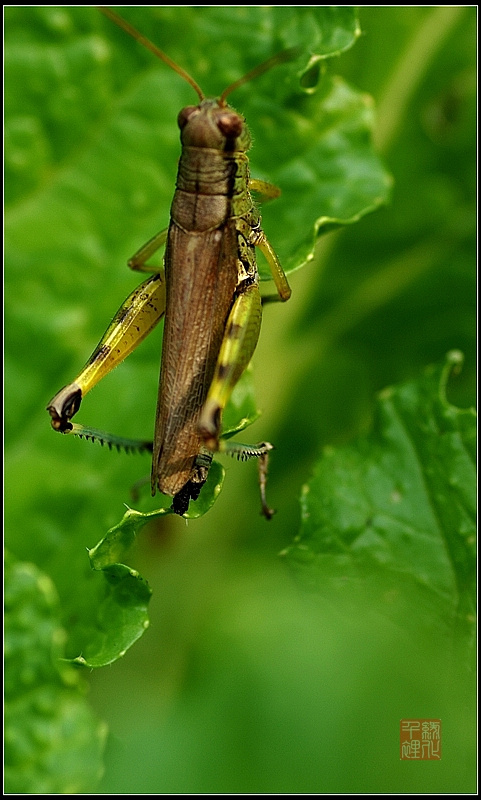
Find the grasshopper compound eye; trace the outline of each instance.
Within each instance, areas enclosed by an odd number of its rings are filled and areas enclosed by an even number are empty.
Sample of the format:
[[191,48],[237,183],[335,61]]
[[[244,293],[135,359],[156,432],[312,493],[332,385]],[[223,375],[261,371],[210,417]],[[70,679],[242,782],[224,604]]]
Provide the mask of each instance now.
[[199,108],[196,106],[187,106],[180,111],[177,119],[178,127],[182,130],[193,116],[199,113]]
[[229,113],[223,113],[216,121],[219,129],[226,138],[237,138],[242,133],[244,125],[244,119],[234,112]]

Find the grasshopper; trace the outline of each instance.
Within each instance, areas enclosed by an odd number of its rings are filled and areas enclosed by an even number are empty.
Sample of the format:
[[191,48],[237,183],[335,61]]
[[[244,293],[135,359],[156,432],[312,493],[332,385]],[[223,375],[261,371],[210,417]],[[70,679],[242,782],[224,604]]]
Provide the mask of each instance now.
[[[227,104],[226,98],[235,88],[280,62],[294,58],[298,50],[284,51],[259,66],[224,90],[219,99],[206,99],[200,87],[181,67],[112,10],[101,7],[103,13],[172,68],[192,86],[199,98],[199,104],[183,108],[178,116],[182,147],[169,227],[161,231],[134,254],[127,265],[134,270],[155,272],[127,297],[78,377],[56,394],[47,407],[54,430],[96,440],[111,447],[152,451],[151,495],[159,491],[173,498],[171,509],[179,515],[186,514],[191,500],[196,500],[206,480],[214,452],[224,451],[242,460],[258,458],[262,512],[268,520],[275,513],[266,505],[265,490],[268,455],[273,446],[266,441],[254,446],[237,444],[221,439],[222,413],[231,393],[254,353],[260,331],[262,306],[255,252],[256,246],[264,254],[276,285],[278,299],[285,302],[291,295],[290,287],[277,257],[261,227],[261,218],[249,192],[250,188],[267,198],[278,196],[280,191],[270,184],[250,179],[247,152],[252,141],[244,118]],[[153,444],[117,437],[71,422],[85,395],[147,336],[165,314],[158,400]],[[165,244],[164,269],[148,267],[147,261]]]

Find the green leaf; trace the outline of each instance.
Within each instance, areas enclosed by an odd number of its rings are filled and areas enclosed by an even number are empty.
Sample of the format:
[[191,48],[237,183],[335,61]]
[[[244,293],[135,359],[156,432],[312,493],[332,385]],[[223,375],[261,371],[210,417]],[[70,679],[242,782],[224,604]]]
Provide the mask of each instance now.
[[223,438],[229,438],[248,427],[260,416],[260,412],[257,407],[253,387],[252,372],[252,368],[248,367],[243,374],[241,378],[234,388],[228,404],[223,415],[222,434]]
[[[164,497],[166,506],[144,514],[133,509],[128,509],[120,523],[111,528],[103,539],[93,548],[89,550],[89,555],[93,569],[97,570],[104,569],[124,558],[142,527],[151,521],[172,513],[171,507],[171,498]],[[210,470],[207,481],[199,498],[192,502],[188,512],[183,516],[187,519],[192,519],[203,515],[210,508],[221,488],[224,476],[224,471],[221,465],[214,461]]]
[[105,580],[104,593],[97,601],[95,618],[85,633],[86,639],[85,645],[80,655],[70,661],[91,668],[105,666],[124,656],[126,652],[144,632],[149,624],[147,610],[151,595],[151,589],[138,572],[122,564],[112,564],[102,568]]
[[32,564],[18,561],[7,555],[5,575],[5,787],[8,794],[67,794],[86,793],[94,789],[102,771],[102,757],[107,727],[96,719],[84,696],[84,688],[79,673],[61,662],[66,635],[60,623],[60,612],[57,594],[49,577],[41,572]]
[[[372,147],[371,136],[375,119],[372,98],[356,90],[340,78],[325,75],[315,95],[304,95],[271,112],[269,104],[258,102],[254,117],[264,118],[268,112],[274,123],[268,130],[262,132],[262,142],[255,157],[267,165],[275,152],[277,163],[270,176],[282,189],[282,197],[271,207],[266,207],[265,215],[273,213],[283,221],[280,232],[276,235],[276,248],[283,257],[283,264],[288,272],[313,259],[315,241],[318,237],[342,225],[352,224],[387,201],[392,181]],[[306,226],[306,210],[315,211],[314,226]],[[283,131],[282,142],[276,142],[276,131]],[[268,279],[270,275],[264,270],[261,277]]]
[[[83,625],[80,638],[81,653],[70,660],[74,663],[92,668],[105,666],[124,656],[126,652],[139,638],[149,626],[148,607],[151,596],[151,589],[139,573],[119,562],[127,556],[140,530],[148,523],[171,514],[171,498],[165,498],[166,506],[147,513],[142,513],[129,508],[120,523],[111,528],[100,542],[88,551],[92,569],[102,572],[105,581],[96,598],[94,616]],[[209,472],[208,478],[199,498],[191,503],[188,512],[183,516],[187,519],[195,519],[203,515],[211,508],[222,487],[224,471],[221,465],[214,461]]]
[[[388,577],[393,593],[402,595],[402,580],[421,589],[429,600],[419,610],[419,618],[430,626],[433,608],[437,608],[440,624],[471,629],[475,607],[476,475],[473,445],[476,427],[475,411],[455,408],[447,402],[445,391],[449,372],[459,369],[463,359],[459,351],[451,351],[443,366],[429,369],[421,379],[385,390],[379,396],[372,432],[348,446],[326,449],[302,495],[302,527],[295,544],[285,551],[289,562],[298,569],[300,576],[322,591],[326,585],[346,586],[359,582],[369,586],[368,574],[375,571]],[[388,602],[396,609],[396,598],[391,595]]]

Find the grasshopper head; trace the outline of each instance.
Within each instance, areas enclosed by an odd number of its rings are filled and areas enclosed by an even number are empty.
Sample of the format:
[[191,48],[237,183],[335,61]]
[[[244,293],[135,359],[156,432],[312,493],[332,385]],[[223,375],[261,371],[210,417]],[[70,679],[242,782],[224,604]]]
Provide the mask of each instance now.
[[178,124],[181,131],[181,139],[183,146],[202,147],[228,151],[247,151],[251,144],[251,138],[244,118],[230,107],[215,100],[203,100],[198,106],[188,106],[182,109],[178,116]]

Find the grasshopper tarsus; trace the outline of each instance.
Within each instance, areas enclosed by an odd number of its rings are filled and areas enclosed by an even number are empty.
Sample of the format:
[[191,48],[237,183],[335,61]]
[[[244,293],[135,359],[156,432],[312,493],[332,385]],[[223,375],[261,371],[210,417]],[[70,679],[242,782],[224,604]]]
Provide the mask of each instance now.
[[[258,468],[259,466],[259,484],[261,500],[261,512],[266,519],[270,521],[276,512],[267,505],[266,494],[266,488],[268,467],[269,455],[269,450],[274,448],[270,445],[268,449],[259,457]],[[263,444],[267,445],[270,443],[265,443]]]
[[273,518],[273,516],[277,513],[275,509],[272,509],[268,507],[266,503],[262,503],[261,511],[259,512],[263,517],[269,521]]

